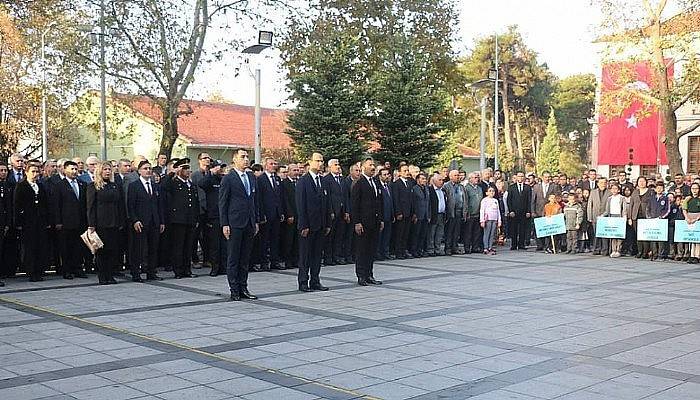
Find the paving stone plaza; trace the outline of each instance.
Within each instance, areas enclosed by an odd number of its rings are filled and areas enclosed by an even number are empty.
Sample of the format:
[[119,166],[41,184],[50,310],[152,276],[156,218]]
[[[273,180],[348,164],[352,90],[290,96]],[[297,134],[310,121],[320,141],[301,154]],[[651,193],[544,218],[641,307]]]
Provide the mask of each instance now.
[[259,301],[226,302],[228,287],[224,276],[98,286],[93,275],[89,281],[53,279],[31,284],[23,278],[13,279],[0,292],[0,400],[57,399],[112,400],[129,399],[238,399],[261,400],[347,399],[453,399],[500,400],[508,399],[615,400],[639,399],[700,400],[700,269],[695,265],[576,255],[555,255],[505,251],[495,257],[473,255],[381,262],[375,266],[375,276],[385,282],[383,286],[357,287],[352,266],[327,267],[322,270],[323,283],[332,289],[327,292],[301,293],[296,290],[296,270],[254,273],[250,277],[250,290],[261,297]]

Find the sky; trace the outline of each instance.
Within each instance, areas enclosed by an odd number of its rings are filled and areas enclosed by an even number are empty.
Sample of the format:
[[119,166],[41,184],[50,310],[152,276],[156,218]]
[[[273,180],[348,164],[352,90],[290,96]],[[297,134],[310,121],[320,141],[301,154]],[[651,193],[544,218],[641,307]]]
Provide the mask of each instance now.
[[[540,62],[545,62],[557,76],[564,77],[578,73],[595,73],[596,56],[592,41],[595,36],[595,28],[600,19],[590,0],[462,0],[458,3],[460,21],[455,48],[460,54],[466,54],[476,38],[491,35],[497,32],[504,32],[509,25],[518,25],[527,45],[538,53]],[[226,61],[207,65],[201,69],[188,97],[205,100],[213,93],[218,93],[235,104],[253,105],[255,100],[254,82],[252,71],[258,66],[261,70],[261,103],[263,107],[291,107],[290,103],[286,101],[288,94],[285,90],[284,74],[279,65],[279,53],[271,48],[259,56],[252,57],[247,65],[241,68],[237,77],[233,72],[235,62],[232,56]],[[251,44],[257,41],[256,32],[249,32]]]

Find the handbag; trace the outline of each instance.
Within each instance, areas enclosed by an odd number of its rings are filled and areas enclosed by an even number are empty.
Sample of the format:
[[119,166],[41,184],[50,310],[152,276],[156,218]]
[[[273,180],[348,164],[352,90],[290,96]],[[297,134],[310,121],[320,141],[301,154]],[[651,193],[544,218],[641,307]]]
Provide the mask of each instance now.
[[96,231],[91,231],[88,229],[82,234],[80,236],[85,245],[86,245],[93,255],[100,249],[105,246],[103,242],[99,236]]

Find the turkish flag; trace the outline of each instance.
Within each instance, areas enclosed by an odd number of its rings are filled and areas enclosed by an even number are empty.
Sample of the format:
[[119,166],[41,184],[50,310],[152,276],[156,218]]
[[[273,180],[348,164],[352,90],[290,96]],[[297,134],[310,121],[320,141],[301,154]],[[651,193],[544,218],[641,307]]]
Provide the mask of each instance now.
[[[635,101],[618,116],[600,116],[599,123],[598,152],[598,164],[611,165],[625,165],[631,161],[636,165],[656,165],[658,155],[660,164],[667,164],[665,145],[659,141],[659,125],[660,119],[658,111],[655,107],[651,108],[640,101]],[[616,63],[603,65],[601,89],[603,93],[615,90],[620,90],[621,86],[631,86],[638,91],[647,91],[654,86],[651,68],[648,62],[639,62],[635,63]],[[629,73],[637,80],[629,83]],[[673,71],[669,67],[669,75],[673,76]]]

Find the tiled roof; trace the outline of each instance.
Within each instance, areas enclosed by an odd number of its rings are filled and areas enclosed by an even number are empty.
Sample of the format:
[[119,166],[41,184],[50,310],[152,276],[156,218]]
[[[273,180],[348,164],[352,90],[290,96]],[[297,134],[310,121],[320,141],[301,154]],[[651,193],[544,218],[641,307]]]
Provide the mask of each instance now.
[[[229,104],[190,100],[183,100],[180,109],[184,111],[190,108],[193,113],[179,116],[178,121],[178,133],[194,145],[213,146],[231,146],[254,147],[254,107]],[[272,149],[285,149],[290,147],[292,141],[284,132],[287,127],[288,110],[262,108],[262,130],[261,139],[263,148]],[[162,124],[162,114],[160,110],[150,98],[143,96],[136,97],[119,96],[121,102],[157,123]]]
[[480,157],[480,150],[475,149],[462,144],[458,144],[457,146],[459,153],[460,154],[464,157],[476,157],[476,158]]

